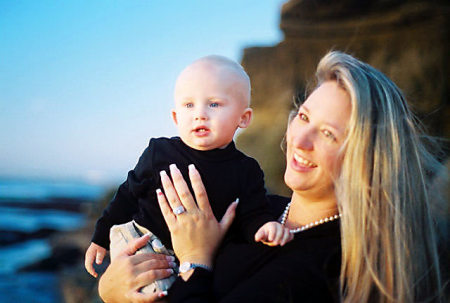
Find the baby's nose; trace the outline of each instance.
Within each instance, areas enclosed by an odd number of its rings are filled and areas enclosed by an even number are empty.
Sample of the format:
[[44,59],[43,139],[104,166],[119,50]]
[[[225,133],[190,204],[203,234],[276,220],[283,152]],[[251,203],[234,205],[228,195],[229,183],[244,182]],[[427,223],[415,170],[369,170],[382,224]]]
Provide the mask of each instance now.
[[207,114],[205,110],[201,110],[201,109],[197,111],[195,116],[195,120],[207,120]]

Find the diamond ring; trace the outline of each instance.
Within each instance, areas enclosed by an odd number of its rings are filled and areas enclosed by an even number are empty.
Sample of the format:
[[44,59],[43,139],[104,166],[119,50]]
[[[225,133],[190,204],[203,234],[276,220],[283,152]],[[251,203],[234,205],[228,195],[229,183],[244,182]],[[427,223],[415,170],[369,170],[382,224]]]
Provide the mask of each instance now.
[[181,205],[177,207],[173,210],[173,212],[175,215],[179,215],[185,212],[186,211],[184,207]]

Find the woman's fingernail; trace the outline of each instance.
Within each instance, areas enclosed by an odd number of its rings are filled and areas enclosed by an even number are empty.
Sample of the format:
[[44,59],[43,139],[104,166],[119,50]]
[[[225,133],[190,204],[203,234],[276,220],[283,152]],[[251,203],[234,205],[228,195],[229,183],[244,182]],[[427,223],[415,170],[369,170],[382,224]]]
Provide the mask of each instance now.
[[191,171],[195,170],[195,168],[194,164],[190,164],[188,167],[189,171]]
[[170,262],[173,261],[171,262],[175,261],[175,257],[171,256],[166,256],[166,260]]
[[161,177],[166,176],[167,176],[167,174],[165,170],[161,170],[163,171],[160,171],[160,175]]
[[163,298],[167,296],[167,291],[164,291],[158,294],[159,299],[160,298]]
[[173,274],[174,273],[173,269],[166,269],[166,270],[169,274]]
[[176,164],[171,164],[169,167],[170,171],[173,171],[177,169],[177,168]]
[[164,246],[159,239],[154,239],[156,240],[153,240],[151,244],[154,249],[160,249],[164,247]]
[[177,265],[175,262],[169,262],[169,267],[175,268]]
[[157,195],[162,195],[162,191],[159,189],[156,190]]
[[239,202],[239,198],[237,198],[234,202],[234,203],[238,204]]

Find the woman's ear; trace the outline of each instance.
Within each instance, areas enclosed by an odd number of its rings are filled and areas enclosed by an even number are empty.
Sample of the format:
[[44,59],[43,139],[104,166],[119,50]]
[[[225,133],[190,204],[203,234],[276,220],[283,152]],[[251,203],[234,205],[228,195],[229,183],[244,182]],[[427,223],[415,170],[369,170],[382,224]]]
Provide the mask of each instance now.
[[250,108],[246,108],[241,116],[241,118],[238,126],[241,128],[247,128],[249,125],[251,121],[252,117],[252,109]]
[[173,108],[171,111],[173,122],[174,120],[174,122],[176,126],[178,124],[177,119],[177,114],[175,110]]

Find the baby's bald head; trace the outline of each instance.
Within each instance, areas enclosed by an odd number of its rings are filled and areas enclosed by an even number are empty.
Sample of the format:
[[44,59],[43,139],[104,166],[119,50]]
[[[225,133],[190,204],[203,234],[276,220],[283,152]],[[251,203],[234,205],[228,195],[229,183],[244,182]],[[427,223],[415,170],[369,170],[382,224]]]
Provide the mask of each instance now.
[[242,103],[245,107],[249,107],[250,105],[251,86],[249,77],[241,65],[225,57],[216,55],[210,55],[196,60],[185,68],[179,75],[176,82],[175,91],[175,100],[178,91],[188,82],[195,82],[196,77],[200,82],[207,79],[211,80],[211,78],[217,79],[219,85],[225,86],[232,97]]

